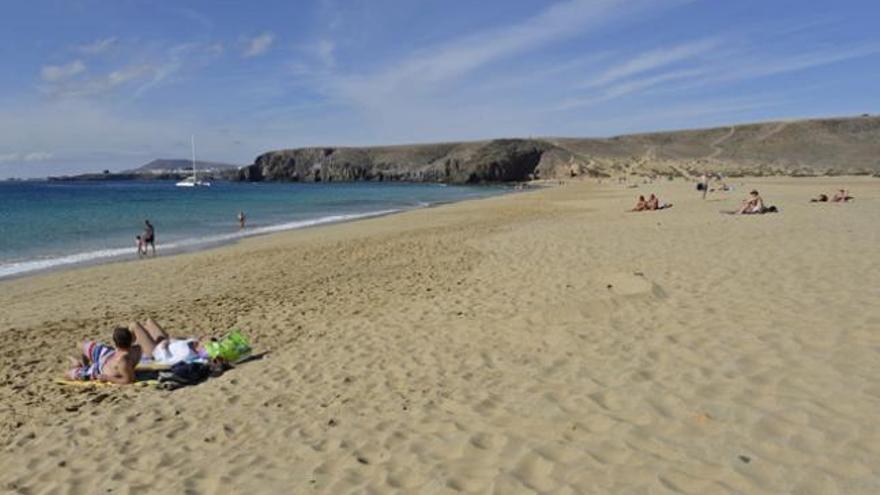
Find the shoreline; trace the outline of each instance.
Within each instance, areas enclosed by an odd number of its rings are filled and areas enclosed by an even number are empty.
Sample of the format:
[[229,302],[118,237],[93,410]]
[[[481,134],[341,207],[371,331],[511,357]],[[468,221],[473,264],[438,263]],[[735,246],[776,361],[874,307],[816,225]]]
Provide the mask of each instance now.
[[[772,494],[804,491],[874,493],[880,489],[880,438],[868,418],[880,415],[877,306],[880,193],[876,179],[749,179],[733,193],[710,194],[704,202],[689,181],[659,181],[632,189],[618,184],[570,181],[563,186],[465,201],[375,218],[249,238],[214,249],[156,258],[154,263],[113,263],[0,282],[0,333],[7,345],[0,359],[0,486],[29,492],[71,491],[93,493],[148,487],[158,493],[390,492],[607,493],[668,491]],[[211,335],[239,327],[265,356],[196,386],[168,392],[138,387],[71,389],[53,383],[79,340],[106,339],[112,326],[153,317],[174,335]],[[755,187],[780,214],[757,216],[719,215]],[[809,197],[837,186],[850,188],[857,201],[849,204],[810,204]],[[671,210],[629,213],[636,195],[650,192],[675,205]]]
[[[300,230],[379,217],[432,206],[432,205],[414,207],[410,209],[383,210],[361,214],[337,215],[296,222],[297,226],[285,227],[290,224],[279,224],[257,227],[248,232],[239,231],[234,233],[222,234],[206,238],[182,239],[163,246],[162,253],[156,257],[150,256],[139,257],[130,253],[131,248],[118,248],[74,254],[69,256],[9,263],[5,267],[57,262],[51,266],[33,268],[18,272],[2,273],[4,266],[0,266],[0,282],[41,274],[107,264],[133,262],[183,254],[199,252],[237,243],[245,239],[275,234],[293,230]],[[112,250],[112,254],[83,258],[96,253],[102,253]],[[68,258],[79,258],[68,262],[58,262]]]
[[[238,242],[244,239],[274,234],[287,231],[306,229],[391,215],[419,209],[436,207],[474,199],[474,197],[460,200],[440,201],[403,208],[380,210],[369,212],[345,214],[336,214],[310,219],[253,227],[222,234],[217,234],[200,238],[186,238],[177,240],[165,245],[159,257],[170,256],[213,249]],[[144,261],[153,257],[139,257],[131,252],[131,247],[124,248],[110,248],[73,254],[64,256],[12,262],[0,266],[0,282],[47,273],[105,264]],[[488,197],[513,193],[522,191],[504,190],[499,188],[499,192]],[[27,266],[22,269],[15,269],[22,266]]]

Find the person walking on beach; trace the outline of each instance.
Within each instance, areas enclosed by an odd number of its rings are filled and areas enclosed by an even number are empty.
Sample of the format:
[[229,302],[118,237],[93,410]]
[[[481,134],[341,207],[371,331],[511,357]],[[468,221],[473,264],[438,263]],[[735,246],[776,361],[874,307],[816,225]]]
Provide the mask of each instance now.
[[239,210],[237,218],[239,223],[240,229],[245,229],[246,217],[243,211]]
[[709,189],[709,174],[705,173],[701,175],[699,184],[697,188],[702,190],[702,199],[705,200],[707,193]]
[[147,245],[151,246],[152,255],[155,256],[155,230],[149,219],[145,220],[145,225],[144,234],[142,238],[143,242],[143,252],[145,256],[147,253]]

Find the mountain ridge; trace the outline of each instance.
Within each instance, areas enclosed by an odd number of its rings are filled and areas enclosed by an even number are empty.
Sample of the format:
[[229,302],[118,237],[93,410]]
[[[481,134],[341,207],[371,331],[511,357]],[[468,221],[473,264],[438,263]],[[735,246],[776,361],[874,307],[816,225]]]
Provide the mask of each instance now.
[[243,181],[301,181],[312,182],[376,180],[463,183],[505,182],[585,176],[646,175],[690,176],[712,171],[729,175],[780,175],[803,176],[828,175],[880,175],[880,117],[865,114],[858,117],[847,117],[761,122],[709,128],[633,134],[596,138],[547,137],[362,147],[311,147],[270,151],[259,155],[252,164],[239,169],[235,179]]

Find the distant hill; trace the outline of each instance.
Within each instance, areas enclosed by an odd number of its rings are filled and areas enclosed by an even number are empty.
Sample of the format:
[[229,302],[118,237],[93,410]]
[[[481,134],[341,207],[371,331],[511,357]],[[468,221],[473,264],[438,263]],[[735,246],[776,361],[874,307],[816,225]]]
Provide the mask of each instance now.
[[[68,176],[48,177],[49,181],[116,181],[139,180],[181,180],[192,175],[192,161],[183,159],[157,159],[137,168],[118,172],[111,172],[107,170],[97,173],[88,173]],[[230,164],[213,162],[205,162],[196,160],[196,164],[200,178],[206,178],[211,180],[222,179],[237,179],[239,166]]]
[[[134,169],[124,171],[121,173],[148,174],[184,173],[192,169],[192,161],[184,159],[157,159]],[[225,163],[209,162],[196,160],[196,166],[199,172],[214,173],[219,173],[237,170],[240,166]]]
[[553,179],[578,176],[653,175],[693,176],[706,172],[718,172],[729,176],[746,175],[781,175],[802,176],[851,174],[880,176],[880,117],[864,115],[859,117],[770,122],[704,129],[627,135],[608,138],[561,138],[503,139],[488,141],[369,147],[316,147],[271,151],[258,156],[253,164],[242,168],[234,176],[243,181],[310,181],[394,180],[425,182],[472,183]]

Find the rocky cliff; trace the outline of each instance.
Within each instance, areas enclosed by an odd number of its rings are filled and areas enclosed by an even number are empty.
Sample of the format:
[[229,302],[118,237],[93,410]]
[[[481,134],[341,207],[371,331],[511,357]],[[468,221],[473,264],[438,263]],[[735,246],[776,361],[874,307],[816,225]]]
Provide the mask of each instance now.
[[711,171],[732,175],[793,175],[880,174],[880,117],[863,117],[762,123],[707,129],[631,135],[597,139],[568,138],[508,139],[474,142],[375,147],[335,147],[307,148],[273,151],[260,155],[253,164],[238,170],[238,181],[398,181],[439,182],[465,184],[550,179],[578,176],[605,176],[625,174],[691,175]]
[[270,152],[259,156],[253,165],[240,170],[240,179],[248,181],[309,181],[316,182],[373,180],[464,183],[499,182],[524,180],[536,171],[545,152],[552,147],[549,143],[537,140],[510,139],[475,143],[448,143],[420,145],[360,148],[305,148]]

